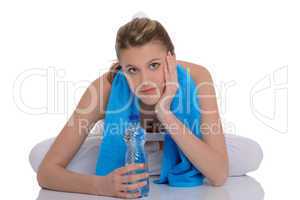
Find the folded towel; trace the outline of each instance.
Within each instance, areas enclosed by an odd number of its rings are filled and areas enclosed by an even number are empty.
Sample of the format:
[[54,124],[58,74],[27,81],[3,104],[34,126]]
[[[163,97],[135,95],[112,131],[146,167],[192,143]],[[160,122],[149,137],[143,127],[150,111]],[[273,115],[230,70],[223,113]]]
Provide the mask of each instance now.
[[[111,90],[104,120],[103,138],[99,150],[96,166],[96,175],[104,176],[116,169],[125,165],[126,144],[123,137],[128,124],[129,116],[132,114],[136,114],[140,117],[140,103],[138,97],[131,92],[126,78],[122,71],[119,70],[113,80]],[[173,140],[169,132],[167,130],[164,135],[163,161],[159,179],[153,181],[153,183],[160,184],[168,184],[169,186],[182,187],[188,187],[202,185],[203,183],[204,175],[197,169],[192,164]],[[202,139],[202,134],[200,128],[201,113],[198,99],[199,97],[196,89],[196,85],[189,73],[184,67],[179,64],[176,64],[179,87],[171,103],[170,110],[184,125],[190,129],[192,133],[200,139]]]

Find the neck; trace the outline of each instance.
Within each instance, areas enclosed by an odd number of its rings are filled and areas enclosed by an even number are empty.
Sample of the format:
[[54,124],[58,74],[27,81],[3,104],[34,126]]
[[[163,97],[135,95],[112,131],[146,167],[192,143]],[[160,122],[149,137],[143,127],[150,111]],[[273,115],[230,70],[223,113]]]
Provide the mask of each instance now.
[[153,105],[144,104],[141,100],[140,103],[140,107],[141,111],[147,112],[144,114],[154,114],[155,113],[154,110],[155,112],[155,107],[156,105],[155,104]]

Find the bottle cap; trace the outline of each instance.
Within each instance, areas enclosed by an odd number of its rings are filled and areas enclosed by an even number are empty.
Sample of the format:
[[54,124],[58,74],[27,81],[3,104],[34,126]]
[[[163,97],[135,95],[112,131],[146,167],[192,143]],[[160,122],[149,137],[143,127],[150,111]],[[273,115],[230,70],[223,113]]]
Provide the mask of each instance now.
[[139,116],[135,114],[131,114],[129,117],[129,120],[132,121],[139,121]]

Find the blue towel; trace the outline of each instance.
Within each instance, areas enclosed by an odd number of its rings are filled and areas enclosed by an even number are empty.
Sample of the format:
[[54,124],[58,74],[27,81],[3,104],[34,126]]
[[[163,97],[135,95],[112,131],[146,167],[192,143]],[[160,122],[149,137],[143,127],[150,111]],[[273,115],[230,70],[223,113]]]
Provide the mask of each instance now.
[[[99,152],[96,165],[96,175],[104,176],[116,169],[124,166],[125,164],[126,143],[123,139],[123,136],[128,124],[129,116],[132,114],[136,114],[140,117],[139,106],[140,106],[138,97],[131,92],[126,78],[121,69],[119,70],[113,80],[104,120],[104,126],[102,143],[99,146]],[[160,184],[168,184],[169,186],[182,187],[188,187],[202,185],[203,183],[204,175],[196,168],[192,164],[173,140],[170,134],[166,131],[164,135],[163,161],[159,179],[153,181],[153,183]],[[189,73],[184,67],[179,64],[176,64],[179,87],[175,95],[172,100],[170,110],[184,125],[190,129],[192,133],[200,139],[202,139],[202,134],[200,128],[201,113],[198,99],[199,97],[196,89],[196,85]]]

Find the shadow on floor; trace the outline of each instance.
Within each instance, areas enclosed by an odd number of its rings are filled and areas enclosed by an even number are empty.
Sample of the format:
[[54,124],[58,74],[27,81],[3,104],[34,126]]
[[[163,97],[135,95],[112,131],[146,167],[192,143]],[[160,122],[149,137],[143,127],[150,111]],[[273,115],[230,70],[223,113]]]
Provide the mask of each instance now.
[[[162,184],[153,184],[152,180],[159,178],[157,177],[151,177],[150,192],[149,196],[141,199],[153,199],[157,200],[162,199],[166,200],[181,199],[187,200],[191,199],[212,200],[260,200],[264,199],[264,191],[261,185],[253,178],[249,176],[245,175],[246,176],[233,177],[229,177],[224,185],[220,187],[214,187],[207,184],[207,182],[203,185],[195,187],[186,188],[170,187],[166,185]],[[109,197],[89,195],[85,194],[61,192],[43,189],[41,189],[38,196],[37,200],[94,200],[117,199]]]

